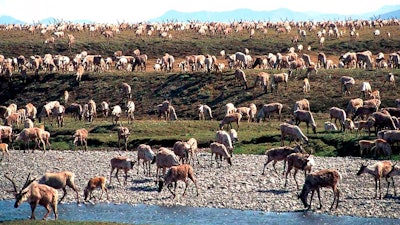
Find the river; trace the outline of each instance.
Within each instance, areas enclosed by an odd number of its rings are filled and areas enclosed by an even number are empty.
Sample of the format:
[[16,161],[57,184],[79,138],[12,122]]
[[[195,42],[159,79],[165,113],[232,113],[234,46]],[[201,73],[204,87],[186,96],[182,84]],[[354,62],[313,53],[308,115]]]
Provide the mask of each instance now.
[[[359,225],[374,224],[400,224],[400,219],[378,218],[369,218],[345,216],[334,216],[309,212],[294,212],[280,213],[249,210],[220,209],[212,208],[190,207],[183,206],[165,207],[160,206],[139,204],[137,205],[104,203],[98,204],[82,204],[78,205],[71,203],[69,204],[59,204],[59,219],[70,221],[93,221],[114,222],[130,224],[151,224],[156,225],[175,224],[179,225],[188,224],[194,225],[199,224],[217,225],[221,224],[262,224],[309,225],[332,224],[338,225],[345,224]],[[30,206],[26,202],[16,209],[13,207],[14,201],[0,201],[0,221],[18,220],[27,219],[30,214]],[[35,213],[37,219],[41,219],[45,213],[45,209],[39,205]],[[52,213],[48,219],[55,219]]]

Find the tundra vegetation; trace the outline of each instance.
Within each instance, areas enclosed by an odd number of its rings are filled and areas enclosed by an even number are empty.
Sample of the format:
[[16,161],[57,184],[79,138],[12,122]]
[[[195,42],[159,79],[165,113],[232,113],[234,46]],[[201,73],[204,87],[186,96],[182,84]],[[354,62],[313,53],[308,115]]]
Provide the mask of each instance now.
[[[74,72],[66,72],[38,71],[39,77],[35,77],[35,72],[27,71],[26,81],[19,71],[14,71],[12,81],[2,78],[0,85],[0,102],[6,106],[14,102],[20,108],[31,102],[38,108],[48,101],[63,99],[63,90],[69,90],[69,102],[84,104],[93,99],[98,103],[106,101],[113,105],[122,102],[119,87],[124,81],[133,87],[132,96],[136,104],[134,124],[128,124],[125,115],[120,120],[134,135],[130,138],[128,146],[137,146],[142,143],[172,147],[177,140],[186,139],[185,134],[190,134],[198,140],[199,147],[207,147],[214,136],[220,122],[225,114],[224,107],[229,101],[237,105],[249,105],[253,103],[260,109],[261,105],[276,102],[284,104],[282,120],[291,118],[294,104],[298,99],[307,98],[310,102],[314,118],[317,124],[322,124],[329,119],[329,108],[333,106],[345,109],[350,99],[359,98],[360,92],[356,89],[362,80],[368,80],[376,88],[381,87],[381,107],[395,107],[395,100],[398,96],[397,90],[383,85],[388,73],[399,74],[399,69],[319,69],[317,74],[312,74],[309,78],[312,88],[312,94],[302,93],[302,82],[306,75],[306,70],[296,70],[289,76],[286,91],[283,86],[278,93],[264,93],[250,85],[246,90],[235,84],[234,69],[227,68],[220,74],[195,71],[181,72],[176,64],[186,56],[198,52],[217,55],[217,61],[227,64],[225,59],[218,54],[222,50],[232,53],[248,48],[252,56],[266,55],[270,52],[275,53],[294,46],[289,35],[279,35],[272,29],[267,32],[268,39],[261,32],[257,32],[250,38],[245,32],[233,33],[223,38],[215,38],[199,37],[197,33],[192,31],[177,34],[175,30],[171,32],[172,39],[168,40],[155,36],[144,39],[135,35],[129,30],[122,30],[112,38],[90,38],[87,32],[69,32],[76,38],[74,43],[69,49],[67,40],[61,40],[52,47],[43,44],[43,37],[20,31],[0,31],[2,55],[12,57],[51,53],[72,56],[84,50],[105,56],[112,56],[114,52],[121,50],[131,56],[133,49],[139,49],[148,56],[147,64],[152,65],[167,52],[175,57],[175,65],[171,72],[162,71],[156,72],[149,65],[145,71],[112,70],[112,77],[109,72],[85,71],[81,81],[77,83]],[[311,45],[314,49],[307,53],[313,62],[317,62],[317,53],[322,52],[337,65],[341,55],[349,51],[360,52],[368,48],[373,54],[384,52],[386,56],[397,49],[400,38],[398,26],[385,26],[381,32],[391,32],[391,38],[374,37],[370,29],[358,30],[359,35],[357,40],[345,37],[325,40],[324,45],[320,47],[317,35],[310,35],[303,42],[303,46]],[[73,120],[66,114],[64,127],[51,126],[45,123],[45,130],[51,133],[50,142],[54,150],[71,149],[71,136],[75,130],[84,126],[89,131],[88,150],[118,148],[117,128],[99,114],[91,124]],[[359,135],[336,132],[325,132],[323,126],[318,126],[315,134],[307,134],[310,143],[304,150],[315,155],[330,156],[359,155],[358,141],[364,139],[374,139],[362,131]],[[266,150],[280,145],[279,121],[271,119],[258,124],[242,122],[240,126],[241,137],[233,153],[263,154]],[[167,98],[172,103],[180,120],[171,122],[157,119],[156,106]],[[343,76],[352,76],[357,82],[350,95],[342,96],[339,78]],[[214,121],[199,121],[196,106],[207,103],[213,110]],[[254,84],[260,68],[244,69],[249,84]],[[399,146],[393,146],[393,160],[399,154]],[[12,145],[16,149],[24,149],[23,143],[17,142]],[[273,69],[268,73],[277,75],[280,71]],[[305,134],[305,124],[301,123],[300,128]]]
[[[25,31],[0,31],[2,54],[8,57],[42,55],[49,53],[72,56],[85,50],[95,55],[112,56],[116,52],[121,50],[127,55],[132,55],[132,49],[139,49],[148,56],[148,64],[154,65],[157,58],[175,56],[176,62],[174,68],[163,63],[160,71],[154,72],[150,66],[144,71],[113,70],[104,74],[95,68],[84,72],[82,77],[76,80],[75,72],[58,72],[39,70],[33,71],[15,70],[12,79],[0,76],[0,103],[5,106],[15,103],[20,108],[29,103],[33,103],[39,110],[46,102],[64,99],[63,90],[69,90],[69,101],[85,105],[92,99],[98,103],[106,100],[112,106],[119,104],[125,108],[124,101],[119,93],[119,84],[126,83],[132,86],[134,90],[129,97],[135,101],[135,121],[129,125],[128,118],[122,115],[119,122],[130,130],[132,135],[127,146],[139,146],[142,142],[154,146],[172,147],[177,140],[187,140],[188,136],[196,138],[199,147],[208,147],[211,140],[215,139],[215,131],[219,129],[219,123],[225,115],[225,105],[229,102],[239,106],[254,104],[260,109],[262,105],[278,101],[283,104],[282,119],[274,115],[260,123],[248,123],[244,121],[240,124],[240,140],[235,145],[233,153],[263,154],[265,150],[279,147],[281,142],[279,125],[292,117],[294,103],[298,100],[305,98],[309,100],[316,124],[322,124],[329,119],[329,108],[334,106],[345,109],[350,99],[361,97],[357,89],[361,81],[368,81],[375,88],[380,87],[381,107],[395,107],[398,96],[396,89],[384,85],[390,72],[398,77],[399,69],[373,68],[367,63],[368,69],[325,69],[319,68],[318,73],[307,74],[306,69],[292,65],[293,71],[272,69],[268,71],[272,77],[276,74],[288,73],[287,82],[278,88],[276,79],[269,94],[251,86],[244,88],[235,83],[234,68],[227,67],[218,73],[195,70],[180,71],[176,65],[187,55],[198,54],[215,54],[218,58],[218,63],[227,63],[225,58],[217,54],[222,50],[232,54],[249,48],[252,56],[266,55],[270,52],[285,52],[294,45],[289,35],[278,34],[270,27],[268,32],[253,32],[249,38],[247,32],[233,32],[225,37],[217,37],[199,36],[193,31],[184,32],[172,31],[163,38],[157,35],[145,38],[132,34],[132,30],[122,30],[118,33],[98,32],[96,38],[86,32],[70,32],[74,37],[73,41],[61,39],[51,45],[43,45],[43,36],[31,34]],[[323,52],[332,63],[339,66],[339,56],[349,51],[360,52],[367,49],[374,53],[383,52],[387,55],[399,50],[400,32],[397,26],[382,26],[382,33],[392,33],[390,38],[373,35],[370,28],[357,30],[357,40],[347,36],[340,38],[321,38],[311,32],[307,39],[303,38],[300,43],[305,46],[312,46],[313,50],[306,52],[315,63],[318,52]],[[84,127],[90,133],[87,145],[89,150],[118,149],[117,126],[98,113],[88,117],[88,122],[74,120],[66,116],[63,127],[52,126],[48,123],[34,121],[36,126],[42,125],[51,135],[52,150],[73,149],[71,137],[78,128]],[[314,155],[329,156],[360,155],[359,140],[375,138],[376,132],[371,137],[364,131],[358,135],[340,132],[325,132],[323,126],[318,126],[315,133],[307,134],[308,142],[304,147],[306,152]],[[312,204],[306,201],[308,193],[316,191],[319,198],[319,187],[332,187],[335,194],[331,208],[339,203],[339,193],[336,188],[339,175],[328,181],[320,179],[323,175],[314,171],[309,177],[309,185],[303,185],[303,202],[305,207],[310,208]],[[157,119],[156,105],[166,100],[170,101],[176,111],[179,120],[175,121]],[[208,104],[213,110],[213,121],[199,121],[196,107],[200,104]],[[260,68],[243,69],[249,84],[254,84]],[[343,95],[339,79],[344,76],[351,76],[356,81],[354,85],[346,84]],[[312,94],[302,92],[302,81],[307,77],[312,87]],[[18,141],[11,144],[9,148],[24,149],[24,143]],[[399,152],[399,148],[397,144],[392,148],[394,160]],[[134,161],[128,161],[128,167],[122,168],[127,172],[133,167]],[[305,134],[306,126],[302,122],[299,129]],[[15,133],[20,133],[22,129],[16,126]],[[110,173],[110,184],[113,173],[113,168]],[[172,60],[161,60],[168,63]]]

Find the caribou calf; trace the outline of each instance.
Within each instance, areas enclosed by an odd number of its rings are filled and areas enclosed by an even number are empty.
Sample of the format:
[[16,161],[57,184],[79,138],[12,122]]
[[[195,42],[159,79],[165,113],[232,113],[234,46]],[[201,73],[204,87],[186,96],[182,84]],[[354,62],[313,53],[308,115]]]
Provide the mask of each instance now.
[[106,192],[107,200],[109,199],[108,193],[108,189],[106,187],[106,178],[102,176],[98,177],[94,177],[89,180],[87,185],[84,191],[84,196],[85,202],[89,196],[89,199],[93,198],[92,193],[96,188],[100,188],[101,190],[101,194],[99,198],[100,201],[104,192]]

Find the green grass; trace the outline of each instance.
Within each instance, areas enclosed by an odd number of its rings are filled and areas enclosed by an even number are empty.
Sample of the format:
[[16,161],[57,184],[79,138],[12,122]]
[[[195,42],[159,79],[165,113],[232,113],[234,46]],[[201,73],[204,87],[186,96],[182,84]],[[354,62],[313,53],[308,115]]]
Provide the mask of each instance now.
[[[88,72],[84,74],[82,82],[77,83],[73,73],[49,73],[41,72],[39,82],[32,79],[33,72],[28,73],[29,78],[26,84],[22,82],[19,72],[15,71],[15,79],[11,84],[4,80],[0,81],[0,105],[16,103],[19,108],[32,101],[39,109],[46,101],[57,100],[62,102],[64,89],[70,92],[70,102],[86,103],[93,98],[99,106],[101,101],[106,100],[112,106],[119,104],[123,109],[126,103],[120,99],[119,85],[123,82],[130,84],[133,91],[133,99],[136,105],[135,122],[128,125],[126,118],[122,117],[123,126],[128,126],[132,133],[129,140],[129,149],[133,149],[143,142],[156,147],[161,146],[171,147],[176,140],[188,140],[192,136],[198,140],[200,147],[207,147],[214,138],[219,122],[223,117],[225,104],[231,102],[238,106],[247,106],[254,102],[260,109],[262,104],[274,102],[284,103],[283,120],[291,117],[295,101],[305,98],[309,99],[318,127],[318,134],[308,134],[310,145],[306,147],[307,151],[320,155],[331,156],[357,155],[357,140],[368,138],[364,134],[358,137],[354,134],[330,133],[323,132],[323,123],[329,119],[327,114],[330,107],[335,106],[345,109],[349,100],[360,96],[359,85],[362,81],[370,81],[374,89],[379,89],[383,98],[382,107],[394,106],[394,101],[399,96],[397,90],[382,86],[385,76],[389,71],[400,75],[400,70],[354,70],[344,69],[326,70],[320,69],[317,75],[311,75],[311,94],[302,94],[302,81],[305,76],[305,71],[296,71],[289,79],[287,90],[280,85],[278,94],[265,93],[258,87],[253,87],[256,75],[260,70],[245,69],[250,88],[244,91],[235,81],[233,70],[228,70],[219,75],[199,72],[191,73],[180,73],[177,69],[171,73],[113,71],[100,73]],[[223,48],[228,54],[248,48],[253,56],[279,52],[293,45],[290,41],[290,35],[277,35],[271,28],[266,35],[258,32],[251,40],[245,32],[235,33],[227,37],[202,37],[192,31],[180,32],[172,31],[173,40],[165,40],[158,37],[138,38],[130,31],[123,31],[108,42],[102,36],[90,37],[88,32],[71,32],[76,38],[76,43],[70,51],[67,46],[67,40],[60,39],[53,48],[42,44],[45,37],[36,34],[32,35],[25,31],[0,31],[0,48],[6,57],[15,57],[22,54],[27,58],[31,55],[48,53],[68,55],[72,57],[83,50],[93,54],[111,55],[118,50],[123,50],[124,54],[131,55],[133,50],[137,48],[150,57],[151,62],[168,52],[176,57],[177,61],[191,54],[218,54]],[[360,36],[358,40],[350,40],[348,36],[338,39],[327,39],[324,46],[318,46],[316,35],[312,33],[300,44],[311,45],[316,49],[306,53],[315,57],[319,51],[324,51],[328,58],[337,61],[340,54],[350,51],[362,51],[369,49],[375,54],[381,51],[387,54],[397,50],[400,39],[400,32],[397,26],[381,27],[381,33],[391,32],[393,37],[389,40],[373,37],[371,29],[359,30]],[[63,128],[52,127],[46,120],[46,128],[51,134],[52,149],[61,150],[72,149],[72,135],[76,129],[84,127],[89,130],[89,150],[114,149],[118,148],[116,129],[109,118],[106,122],[101,116],[91,124],[73,120],[67,117]],[[265,150],[280,145],[279,120],[274,116],[270,120],[260,123],[248,123],[243,121],[239,130],[240,140],[235,149],[235,153],[252,154],[263,154]],[[155,107],[167,98],[171,101],[177,112],[179,121],[169,122],[157,119]],[[357,83],[350,96],[342,96],[340,92],[339,78],[344,75],[354,77]],[[197,110],[198,104],[207,104],[212,108],[215,121],[197,121]],[[20,150],[24,147],[22,143],[16,143],[15,147]],[[394,146],[395,158],[399,152],[399,146]],[[282,71],[269,70],[269,74]],[[299,125],[305,132],[305,124]]]
[[[131,133],[128,144],[128,150],[134,150],[141,143],[149,144],[155,148],[162,147],[172,147],[175,142],[179,140],[187,140],[194,136],[198,141],[199,147],[209,147],[209,145],[215,138],[215,132],[218,128],[220,121],[177,120],[179,121],[169,122],[162,120],[137,120],[132,124],[128,124],[124,120],[124,125],[130,129]],[[106,122],[101,118],[97,118],[92,124],[73,122],[66,123],[66,127],[62,128],[57,128],[46,125],[46,130],[48,130],[54,135],[51,139],[51,148],[54,150],[74,149],[72,142],[72,138],[73,130],[83,127],[86,127],[89,131],[88,145],[90,150],[118,149],[116,128],[120,125],[112,125],[110,121]],[[309,138],[309,145],[305,147],[306,151],[321,156],[339,156],[358,155],[358,140],[372,138],[363,133],[357,137],[355,133],[325,132],[322,125],[327,118],[321,117],[316,117],[316,123],[320,125],[317,129],[317,134],[306,134]],[[239,137],[240,139],[235,148],[235,154],[263,154],[268,149],[280,146],[280,132],[278,129],[280,123],[276,118],[266,122],[256,123],[241,122],[239,130]],[[18,142],[13,145],[18,149],[24,149],[23,143]],[[305,133],[306,128],[305,124],[301,122],[300,127]],[[398,147],[394,146],[395,153],[398,154]],[[285,140],[285,144],[288,144],[288,140]],[[82,149],[79,145],[77,149]],[[67,118],[68,122],[71,118]],[[232,127],[236,128],[236,124]]]

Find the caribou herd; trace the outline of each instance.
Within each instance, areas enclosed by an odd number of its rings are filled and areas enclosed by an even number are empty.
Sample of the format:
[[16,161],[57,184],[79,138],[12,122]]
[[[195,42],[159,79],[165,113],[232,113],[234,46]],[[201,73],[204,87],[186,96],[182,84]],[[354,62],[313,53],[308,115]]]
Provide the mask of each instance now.
[[[386,26],[400,26],[398,19],[380,20],[367,20],[324,22],[259,22],[205,23],[193,22],[183,23],[147,24],[127,24],[109,25],[61,23],[53,25],[1,25],[0,30],[28,32],[32,34],[39,33],[45,38],[44,44],[57,44],[67,32],[69,50],[78,40],[70,33],[75,32],[88,32],[90,36],[101,35],[110,42],[123,31],[132,30],[137,38],[159,34],[160,39],[174,39],[173,32],[183,32],[194,31],[202,37],[212,37],[223,38],[238,32],[247,33],[251,39],[258,35],[266,36],[271,30],[276,36],[287,35],[294,46],[277,53],[267,52],[261,55],[251,55],[249,49],[228,54],[223,49],[217,54],[206,53],[202,54],[175,55],[168,53],[150,59],[143,49],[135,49],[132,54],[123,54],[122,49],[109,56],[83,50],[70,56],[55,54],[57,55],[8,56],[0,55],[0,73],[9,82],[13,82],[18,75],[26,83],[27,74],[67,73],[76,75],[76,82],[83,82],[85,74],[106,72],[121,70],[137,73],[149,72],[152,67],[156,73],[210,73],[221,74],[225,71],[233,71],[236,82],[242,91],[247,91],[250,87],[246,74],[255,74],[254,88],[260,85],[264,94],[270,92],[277,94],[279,89],[286,88],[294,74],[305,71],[307,75],[303,82],[303,94],[311,93],[312,72],[316,74],[322,70],[348,69],[379,70],[386,74],[382,84],[396,89],[395,70],[400,68],[400,50],[389,52],[354,51],[344,52],[337,56],[325,54],[322,50],[313,51],[311,46],[305,48],[299,43],[314,34],[318,39],[317,50],[331,40],[349,37],[357,40],[360,29],[370,29],[373,37],[392,38],[391,34],[381,35],[379,28]],[[271,115],[278,114],[281,146],[265,152],[268,158],[264,165],[263,174],[268,163],[274,160],[273,167],[277,161],[288,161],[289,168],[286,172],[286,178],[292,168],[305,171],[305,183],[299,197],[306,208],[310,208],[312,204],[307,202],[308,193],[316,191],[319,197],[320,187],[331,187],[334,193],[334,199],[331,208],[338,207],[340,192],[338,186],[342,176],[337,170],[327,169],[311,173],[311,168],[315,163],[311,154],[305,154],[301,145],[308,145],[310,141],[298,125],[302,122],[307,124],[306,134],[309,135],[309,125],[315,135],[317,126],[308,99],[300,99],[294,106],[291,115],[292,120],[282,121],[283,104],[274,101],[257,106],[254,103],[248,106],[235,107],[233,103],[226,104],[226,113],[216,129],[216,139],[209,145],[212,158],[214,154],[219,168],[223,157],[231,166],[234,149],[234,141],[238,140],[237,133],[244,116],[249,123],[271,120]],[[357,130],[357,136],[361,129],[367,129],[370,137],[370,129],[375,127],[374,140],[359,140],[360,155],[391,157],[393,144],[400,142],[400,99],[393,103],[393,107],[381,107],[381,96],[379,90],[373,90],[369,82],[363,81],[361,88],[361,98],[350,99],[346,110],[333,105],[329,110],[330,121],[325,122],[325,132],[330,132],[340,126],[340,132]],[[23,106],[14,103],[0,107],[0,116],[4,125],[0,126],[0,142],[9,142],[0,146],[2,151],[9,156],[9,148],[18,140],[24,142],[26,151],[31,141],[35,143],[34,151],[38,147],[45,152],[50,143],[50,133],[44,130],[45,120],[53,126],[53,120],[58,121],[54,126],[65,127],[64,114],[69,113],[77,120],[86,120],[89,124],[98,119],[96,102],[92,99],[82,105],[75,102],[68,102],[68,92],[65,92],[63,105],[58,101],[51,101],[44,103],[29,103]],[[190,139],[190,141],[177,143],[172,150],[164,147],[154,153],[150,146],[139,145],[137,162],[143,159],[143,169],[150,176],[150,162],[157,164],[157,179],[160,191],[166,185],[174,197],[176,192],[171,190],[169,185],[179,180],[186,181],[191,178],[197,189],[194,168],[198,141]],[[45,186],[46,175],[38,182],[28,177],[22,190],[18,191],[12,178],[5,176],[12,182],[17,201],[16,207],[24,200],[33,205],[31,218],[35,219],[34,210],[38,202],[47,208],[46,218],[52,208],[57,219],[57,188],[65,189],[65,185],[71,186],[79,197],[73,181],[75,175],[65,171],[63,175],[52,175],[56,181],[63,180],[63,185],[52,188]],[[107,118],[111,109],[112,125],[118,126],[118,148],[128,149],[129,128],[122,126],[120,118],[125,110],[129,123],[134,123],[135,104],[132,98],[132,89],[128,83],[122,83],[116,91],[121,93],[121,102],[113,104],[101,100],[100,116]],[[169,121],[178,121],[179,110],[168,99],[154,107],[155,114]],[[126,185],[127,174],[137,161],[121,156],[111,159],[110,184],[113,171],[117,170],[115,175],[118,181],[118,170],[124,170]],[[384,167],[382,165],[362,166],[358,174],[371,173],[377,182],[391,172],[395,174],[396,166],[385,162],[385,174],[377,174],[372,169]],[[108,195],[105,177],[97,177],[90,180],[84,194],[86,199],[91,196],[91,192],[98,187]],[[79,144],[87,151],[89,131],[82,127],[76,130],[71,137],[75,146]],[[357,82],[350,76],[343,76],[336,82],[341,85],[342,96],[351,95]],[[211,111],[216,107],[200,104],[194,113],[200,120],[215,119]],[[294,141],[298,145],[294,148],[284,144],[288,136],[289,144]],[[163,169],[163,179],[158,178],[158,169]],[[21,123],[25,126],[17,135],[13,131],[20,130]],[[227,127],[231,134],[221,132]],[[149,60],[154,62],[154,66],[148,67]],[[236,123],[235,130],[231,123]]]
[[[11,80],[15,74],[24,76],[31,71],[36,74],[42,71],[48,73],[55,71],[65,73],[76,73],[76,80],[81,81],[83,73],[94,72],[102,72],[114,70],[123,70],[143,72],[152,68],[156,71],[176,71],[193,72],[198,71],[219,73],[229,68],[244,69],[248,68],[277,69],[289,69],[293,70],[306,69],[317,72],[319,68],[327,69],[342,68],[400,68],[399,59],[400,52],[395,50],[390,52],[353,51],[343,52],[339,55],[328,55],[322,51],[322,46],[333,40],[357,40],[360,36],[361,31],[370,30],[369,34],[370,38],[390,39],[395,37],[390,32],[384,33],[379,30],[389,26],[399,26],[399,20],[393,19],[321,21],[317,22],[309,21],[282,21],[278,22],[264,21],[247,21],[226,23],[220,22],[205,23],[199,22],[143,23],[131,24],[127,23],[113,24],[83,24],[60,21],[54,24],[16,24],[0,25],[0,32],[26,32],[32,35],[40,35],[44,40],[45,45],[67,42],[70,51],[68,55],[56,54],[32,55],[28,56],[20,55],[0,55],[0,68],[1,74]],[[89,37],[98,36],[103,37],[109,42],[122,32],[131,32],[135,38],[143,39],[152,37],[157,38],[157,33],[160,38],[173,39],[179,39],[179,33],[191,32],[202,37],[224,38],[235,34],[248,35],[251,39],[258,35],[261,39],[267,36],[286,36],[291,45],[277,52],[260,52],[255,55],[250,54],[249,49],[229,53],[225,50],[215,53],[176,55],[166,52],[162,55],[149,55],[145,53],[147,49],[119,50],[108,56],[103,53],[86,50],[73,53],[75,44],[80,41],[72,34],[76,33],[83,34],[87,33]],[[303,43],[311,38],[318,39],[319,46],[303,46]],[[147,67],[148,61],[155,62],[151,67]]]

